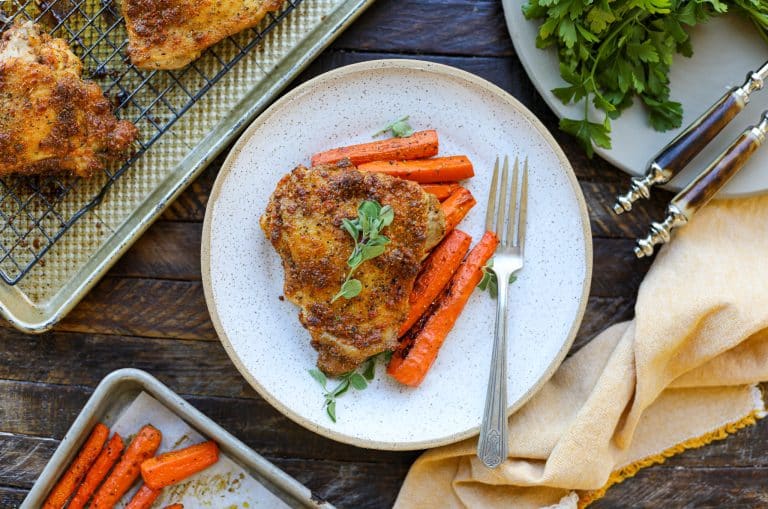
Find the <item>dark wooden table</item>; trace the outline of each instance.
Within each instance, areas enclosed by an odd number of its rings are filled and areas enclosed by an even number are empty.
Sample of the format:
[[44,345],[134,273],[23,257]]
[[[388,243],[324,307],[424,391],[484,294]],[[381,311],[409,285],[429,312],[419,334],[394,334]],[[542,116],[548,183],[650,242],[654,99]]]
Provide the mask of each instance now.
[[[37,336],[24,335],[5,324],[0,330],[0,508],[17,508],[98,382],[108,373],[122,367],[138,367],[155,375],[218,423],[329,501],[343,508],[386,508],[392,504],[409,467],[419,452],[396,453],[360,449],[324,439],[294,424],[261,399],[236,371],[217,339],[206,309],[200,277],[199,247],[206,200],[221,163],[221,156],[137,243],[84,300],[53,332]],[[379,0],[303,74],[298,83],[333,68],[360,61],[383,58],[417,58],[448,64],[478,74],[512,93],[536,114],[554,134],[573,164],[589,207],[594,244],[595,268],[586,316],[573,349],[578,349],[609,324],[632,318],[637,289],[650,263],[636,260],[632,254],[633,238],[645,234],[650,220],[661,218],[669,194],[658,192],[654,200],[644,203],[630,216],[618,218],[609,210],[615,194],[626,185],[627,176],[603,161],[587,159],[572,139],[557,131],[557,120],[533,87],[516,56],[504,24],[499,0]],[[594,507],[768,507],[768,426],[761,424],[739,432],[728,440],[685,453],[614,488]]]

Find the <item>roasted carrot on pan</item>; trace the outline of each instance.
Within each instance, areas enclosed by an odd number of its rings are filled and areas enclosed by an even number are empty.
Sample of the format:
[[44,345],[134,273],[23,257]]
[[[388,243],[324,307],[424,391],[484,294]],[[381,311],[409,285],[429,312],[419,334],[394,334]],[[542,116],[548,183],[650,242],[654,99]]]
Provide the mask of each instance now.
[[337,163],[348,158],[355,166],[373,161],[388,160],[403,160],[429,158],[438,154],[438,139],[437,132],[433,130],[417,132],[407,138],[394,138],[362,144],[337,148],[314,154],[311,161],[312,166]]
[[160,431],[150,425],[145,425],[138,433],[131,442],[122,458],[96,493],[89,509],[108,509],[113,507],[129,489],[140,473],[140,465],[154,455],[160,445],[162,436]]
[[125,508],[126,509],[150,509],[155,500],[159,497],[161,490],[157,490],[150,488],[145,484],[139,489]]
[[67,506],[68,509],[82,509],[86,504],[115,463],[117,462],[124,447],[121,436],[116,432],[107,443],[87,473],[84,480]]
[[416,279],[410,297],[408,317],[401,327],[399,334],[401,336],[406,333],[427,310],[449,282],[461,263],[469,249],[472,240],[469,235],[459,230],[452,230],[430,254],[422,264],[422,268]]
[[443,201],[449,197],[452,193],[458,189],[459,184],[454,182],[448,182],[446,183],[422,184],[421,186],[424,191],[429,193],[435,195],[439,201]]
[[55,486],[44,503],[43,509],[58,509],[62,508],[75,490],[82,481],[91,466],[95,461],[99,455],[109,435],[109,428],[103,424],[99,423],[95,427],[83,446],[75,459]]
[[498,240],[494,233],[486,232],[480,242],[474,247],[453,277],[447,288],[435,304],[434,311],[405,336],[403,346],[395,351],[386,371],[394,378],[404,384],[411,386],[419,385],[436,358],[438,352],[474,289],[482,278],[482,268],[493,255],[498,244]]
[[179,503],[175,503],[167,506],[164,508],[162,509],[184,509],[184,508],[183,504]]
[[445,216],[446,224],[445,231],[449,232],[455,228],[466,215],[471,208],[477,203],[470,191],[460,186],[456,191],[441,204]]
[[154,489],[159,489],[176,483],[215,464],[218,460],[218,447],[214,441],[203,442],[180,450],[168,452],[144,461],[141,466],[141,475],[146,485]]
[[473,177],[474,173],[472,164],[466,156],[455,156],[403,161],[397,160],[380,160],[358,165],[358,171],[382,173],[392,176],[421,183],[435,183],[449,181],[456,181]]

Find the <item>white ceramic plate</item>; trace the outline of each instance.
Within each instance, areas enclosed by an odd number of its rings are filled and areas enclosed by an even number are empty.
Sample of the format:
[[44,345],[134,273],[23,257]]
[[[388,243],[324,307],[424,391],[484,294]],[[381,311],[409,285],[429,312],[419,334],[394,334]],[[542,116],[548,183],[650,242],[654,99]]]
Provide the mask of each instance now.
[[[694,56],[690,58],[677,55],[673,63],[670,78],[672,99],[682,103],[684,110],[683,128],[675,131],[657,132],[648,123],[645,111],[637,102],[617,120],[612,121],[612,150],[597,149],[597,153],[613,164],[633,175],[644,174],[649,161],[681,130],[695,120],[731,87],[742,85],[748,72],[756,70],[768,59],[768,47],[751,24],[736,14],[713,19],[709,23],[695,27],[691,33]],[[560,76],[556,51],[536,49],[535,40],[540,22],[526,20],[521,11],[522,3],[516,0],[503,0],[507,24],[517,53],[534,85],[554,112],[561,117],[582,118],[583,106],[565,105],[551,93],[552,89],[565,84]],[[768,109],[768,89],[754,94],[749,105],[683,172],[670,182],[669,188],[679,190],[731,143],[747,126],[757,124],[762,111]],[[768,192],[768,149],[757,153],[735,178],[721,192],[721,197],[733,197]]]
[[[514,98],[486,81],[457,69],[425,62],[384,60],[348,66],[322,75],[285,95],[251,125],[231,152],[218,177],[209,202],[203,234],[202,267],[206,299],[220,339],[240,372],[267,401],[296,422],[327,437],[364,447],[399,450],[423,448],[447,443],[469,436],[479,427],[490,361],[495,303],[485,294],[475,291],[424,383],[418,389],[405,388],[387,377],[380,365],[374,382],[366,391],[350,391],[338,400],[336,424],[325,415],[320,386],[306,373],[317,361],[307,333],[299,323],[297,306],[282,300],[283,272],[280,259],[257,224],[280,177],[299,164],[308,164],[311,153],[336,146],[371,140],[371,134],[396,117],[409,113],[415,129],[437,128],[443,154],[467,154],[475,164],[477,176],[466,183],[481,203],[486,199],[495,154],[527,155],[530,159],[530,195],[526,266],[511,291],[508,398],[510,412],[521,405],[551,374],[566,354],[580,323],[589,290],[592,262],[589,223],[584,201],[568,161],[545,128]],[[477,240],[482,236],[485,206],[479,204],[460,226]]]

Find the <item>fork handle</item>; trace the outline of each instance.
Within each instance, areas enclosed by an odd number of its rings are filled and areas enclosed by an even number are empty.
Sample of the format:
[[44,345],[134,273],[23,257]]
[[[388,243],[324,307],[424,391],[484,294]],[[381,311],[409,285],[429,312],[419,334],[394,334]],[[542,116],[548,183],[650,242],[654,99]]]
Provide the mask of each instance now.
[[488,468],[497,468],[508,457],[508,427],[506,413],[507,399],[507,297],[510,274],[495,271],[498,288],[495,334],[485,406],[480,432],[477,455]]

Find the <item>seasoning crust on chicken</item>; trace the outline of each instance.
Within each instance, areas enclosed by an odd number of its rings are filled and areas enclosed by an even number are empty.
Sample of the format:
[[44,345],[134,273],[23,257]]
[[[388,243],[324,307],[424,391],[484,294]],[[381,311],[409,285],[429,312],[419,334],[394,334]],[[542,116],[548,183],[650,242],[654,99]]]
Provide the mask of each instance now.
[[85,178],[103,169],[107,163],[118,160],[125,155],[138,135],[136,127],[128,121],[119,121],[114,115],[112,105],[97,84],[82,79],[82,63],[63,39],[52,38],[32,22],[14,25],[4,32],[0,41],[0,176],[15,174],[29,175],[68,172]]
[[134,66],[145,69],[180,69],[198,58],[205,49],[229,36],[259,24],[268,13],[279,9],[284,0],[122,0],[122,11],[127,26],[129,41],[129,55]]
[[[338,375],[351,370],[371,356],[396,347],[398,329],[407,316],[411,291],[422,261],[430,249],[439,242],[444,233],[445,219],[437,199],[415,183],[381,174],[365,173],[352,169],[321,167],[310,169],[298,167],[281,179],[260,222],[263,230],[281,257],[285,274],[284,296],[300,307],[299,320],[311,333],[313,347],[319,352],[318,367],[328,375]],[[394,208],[394,221],[381,232],[391,240],[382,254],[363,263],[353,275],[364,286],[359,295],[350,299],[342,298],[331,302],[344,280],[348,270],[347,259],[355,246],[352,238],[341,226],[343,219],[355,219],[359,205],[366,199]]]

